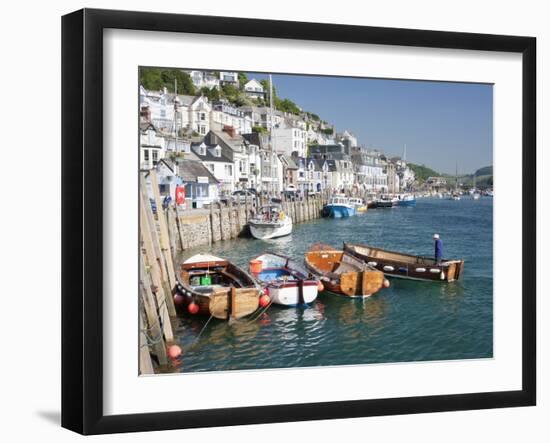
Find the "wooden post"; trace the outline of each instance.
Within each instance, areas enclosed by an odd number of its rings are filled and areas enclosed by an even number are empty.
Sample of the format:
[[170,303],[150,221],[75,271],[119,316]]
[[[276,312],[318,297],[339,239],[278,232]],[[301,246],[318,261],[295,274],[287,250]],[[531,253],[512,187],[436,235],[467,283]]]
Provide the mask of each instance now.
[[230,309],[231,317],[235,318],[237,313],[236,306],[236,289],[233,285],[231,288],[230,295],[231,303],[230,301],[231,307],[231,311]]
[[248,195],[246,195],[245,198],[245,217],[244,224],[245,226],[248,222],[249,218],[249,212],[248,199]]
[[173,334],[169,317],[163,314],[162,305],[156,305],[151,288],[151,280],[143,261],[143,254],[140,261],[140,289],[142,296],[143,305],[147,318],[147,329],[152,337],[156,342],[151,345],[161,364],[166,364],[167,360],[165,342],[160,338],[164,337],[167,342],[173,341]]
[[[224,236],[223,221],[223,214],[222,203],[220,202],[218,206],[219,206],[219,218],[220,236],[220,240],[225,240],[226,238],[225,234]],[[228,204],[229,206],[229,201]]]
[[211,202],[210,205],[210,234],[212,242],[213,244],[214,242],[214,202]]
[[140,330],[139,343],[140,348],[139,355],[139,371],[140,375],[150,375],[154,373],[151,357],[147,340],[144,330],[145,328],[142,314],[140,311],[139,320],[139,326]]
[[177,283],[175,276],[173,260],[169,251],[168,234],[165,217],[161,216],[162,212],[162,202],[160,196],[156,170],[151,168],[150,172],[151,184],[157,207],[157,211],[160,229],[160,245],[165,257],[167,265],[170,288],[171,290]]
[[159,306],[164,301],[169,315],[176,316],[175,308],[171,294],[171,288],[163,281],[167,275],[164,270],[166,266],[164,255],[161,253],[157,232],[152,213],[147,196],[142,192],[140,192],[140,232],[144,245],[145,252],[148,262],[148,264],[151,268],[153,284],[158,287],[157,297],[159,300]]

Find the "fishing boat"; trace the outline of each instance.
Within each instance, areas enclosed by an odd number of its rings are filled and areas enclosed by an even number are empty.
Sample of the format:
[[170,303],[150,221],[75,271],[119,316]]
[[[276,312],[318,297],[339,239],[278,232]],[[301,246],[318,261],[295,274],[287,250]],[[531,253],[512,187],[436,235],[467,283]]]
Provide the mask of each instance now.
[[438,265],[434,258],[411,255],[393,251],[390,251],[366,245],[344,243],[344,251],[363,261],[374,268],[383,272],[387,276],[415,280],[438,281],[451,282],[457,280],[462,274],[464,267],[464,260],[460,259],[452,260],[444,260]]
[[416,200],[414,196],[410,194],[403,194],[405,195],[400,195],[398,199],[398,206],[415,206],[416,204]]
[[316,245],[305,254],[305,261],[307,269],[321,280],[326,290],[342,295],[350,297],[366,297],[376,293],[382,288],[389,286],[389,282],[384,277],[383,273],[368,265],[361,260],[346,252],[326,245]]
[[226,260],[209,254],[197,254],[184,261],[181,265],[176,288],[176,294],[183,298],[182,305],[187,307],[190,313],[206,315],[225,320],[232,318],[238,319],[251,314],[258,309],[260,302],[260,296],[265,297],[262,293],[261,288],[250,274]]
[[349,198],[349,203],[353,206],[354,206],[356,213],[363,213],[367,211],[367,205],[362,198],[352,197],[353,198]]
[[254,238],[264,240],[285,236],[291,234],[293,226],[292,218],[283,212],[281,207],[278,203],[261,207],[255,217],[249,221],[250,232]]
[[338,218],[346,218],[355,215],[355,207],[350,203],[348,198],[344,196],[335,195],[330,198],[328,203],[323,207],[323,216],[327,217]]
[[375,205],[376,208],[390,208],[394,207],[398,205],[398,201],[397,197],[390,196],[390,195],[385,194],[380,196],[380,198],[376,200]]
[[311,303],[317,298],[319,286],[319,282],[307,270],[304,266],[288,257],[270,252],[266,252],[250,261],[250,271],[260,283],[265,293],[269,295],[272,303],[287,306],[297,306]]
[[477,200],[479,199],[481,195],[479,191],[477,190],[476,185],[476,175],[474,172],[473,179],[473,186],[471,190],[470,189],[470,194],[472,198],[472,199]]

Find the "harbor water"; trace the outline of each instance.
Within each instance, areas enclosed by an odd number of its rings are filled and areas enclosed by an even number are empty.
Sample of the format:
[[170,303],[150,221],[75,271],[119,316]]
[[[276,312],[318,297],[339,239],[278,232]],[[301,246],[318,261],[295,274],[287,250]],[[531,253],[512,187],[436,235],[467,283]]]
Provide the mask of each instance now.
[[190,316],[178,317],[175,332],[176,340],[184,352],[181,361],[161,370],[165,372],[192,372],[367,364],[376,363],[491,358],[493,354],[493,290],[492,279],[493,257],[493,200],[487,196],[475,201],[465,196],[459,201],[430,198],[418,199],[416,207],[400,207],[388,209],[369,209],[367,213],[346,219],[321,219],[296,225],[291,236],[267,241],[243,238],[215,243],[211,246],[185,252],[182,259],[199,252],[210,252],[247,268],[249,259],[267,250],[291,256],[302,263],[304,254],[312,244],[320,242],[341,248],[343,242],[355,242],[417,255],[433,256],[433,233],[439,233],[443,243],[443,258],[462,258],[466,261],[462,279],[448,284],[391,279],[391,286],[366,299],[350,299],[323,291],[310,307],[289,308],[273,305],[255,321],[244,319],[231,323],[212,319],[206,327],[207,318]]

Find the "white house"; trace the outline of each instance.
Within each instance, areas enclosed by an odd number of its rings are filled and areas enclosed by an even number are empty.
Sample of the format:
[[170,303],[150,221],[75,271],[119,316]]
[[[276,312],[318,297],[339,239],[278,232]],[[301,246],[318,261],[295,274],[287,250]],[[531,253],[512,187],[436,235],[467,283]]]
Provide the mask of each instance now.
[[212,103],[212,110],[210,116],[211,120],[210,124],[213,129],[220,131],[226,126],[233,127],[237,134],[252,133],[252,121],[251,117],[247,115],[240,109],[226,102],[220,102]]
[[188,71],[194,86],[198,89],[205,87],[212,89],[220,86],[220,76],[216,72],[208,71]]
[[260,82],[255,79],[248,81],[244,86],[244,91],[247,96],[253,99],[265,99],[265,92],[263,86]]
[[273,128],[272,135],[272,142],[276,152],[291,156],[294,152],[299,157],[304,158],[307,154],[307,131],[297,127],[286,125],[283,125]]
[[159,161],[165,157],[166,150],[165,149],[165,139],[157,135],[156,131],[153,125],[149,124],[142,124],[140,130],[140,169],[145,170],[152,169]]
[[220,72],[219,75],[219,79],[220,83],[228,83],[232,84],[237,85],[239,81],[238,78],[238,73],[236,72]]
[[227,194],[234,192],[235,172],[233,160],[223,155],[221,146],[217,144],[209,145],[203,142],[201,143],[193,143],[191,146],[191,150],[195,155],[215,178],[219,183],[220,193]]

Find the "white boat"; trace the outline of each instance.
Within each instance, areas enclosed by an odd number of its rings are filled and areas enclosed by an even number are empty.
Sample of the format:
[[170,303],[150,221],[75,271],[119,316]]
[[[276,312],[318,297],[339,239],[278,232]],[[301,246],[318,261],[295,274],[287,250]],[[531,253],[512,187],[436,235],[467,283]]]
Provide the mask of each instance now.
[[293,226],[292,218],[283,212],[281,206],[276,204],[261,207],[259,211],[254,218],[249,221],[249,225],[251,233],[254,238],[263,240],[281,237],[291,234]]
[[480,198],[480,194],[477,189],[476,186],[476,175],[474,172],[473,179],[473,187],[470,191],[470,196],[471,194],[472,199],[477,200]]
[[285,256],[273,253],[267,252],[253,259],[250,263],[253,274],[260,283],[265,293],[267,293],[273,303],[286,306],[297,306],[311,303],[317,298],[319,283],[301,264]]
[[349,203],[353,206],[354,206],[356,214],[357,213],[362,213],[367,211],[367,205],[362,198],[352,197],[349,198]]

